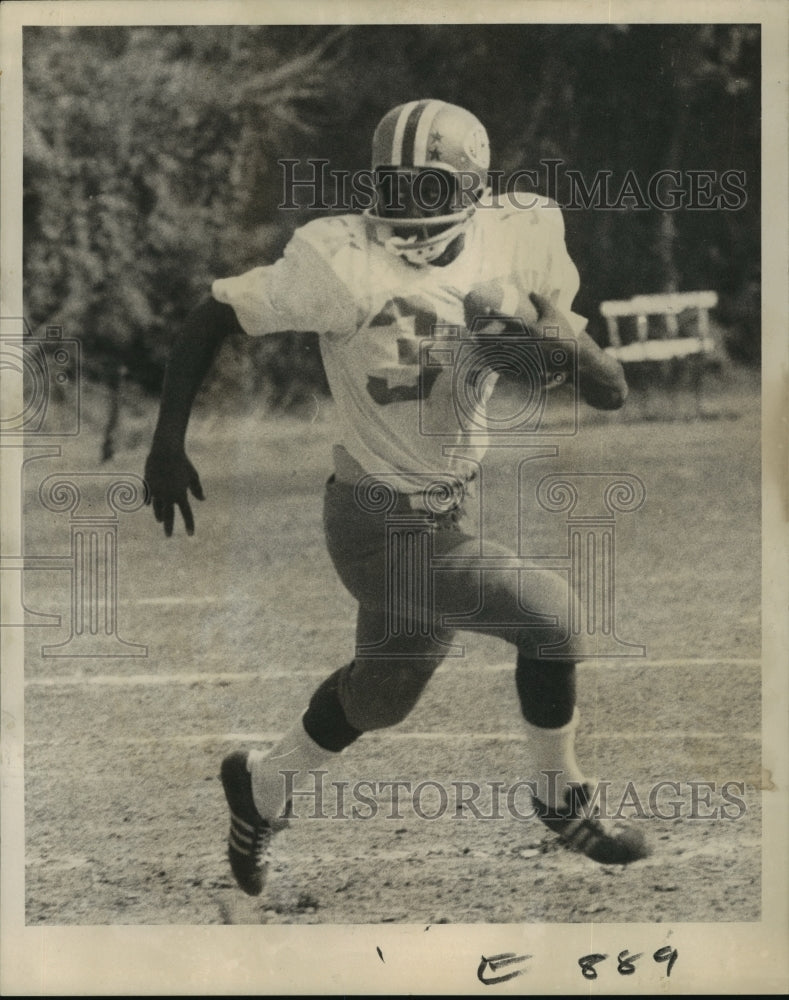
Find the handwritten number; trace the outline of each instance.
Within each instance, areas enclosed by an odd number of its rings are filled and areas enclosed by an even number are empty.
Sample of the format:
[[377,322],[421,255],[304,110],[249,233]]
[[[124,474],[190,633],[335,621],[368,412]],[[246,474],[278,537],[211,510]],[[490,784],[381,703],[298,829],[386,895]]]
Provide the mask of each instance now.
[[597,972],[595,965],[605,960],[608,956],[604,954],[592,954],[581,957],[577,962],[581,968],[582,974],[586,979],[591,980],[597,979]]
[[[591,980],[597,979],[597,971],[595,966],[607,958],[605,954],[589,954],[577,960],[584,978]],[[635,963],[642,957],[643,953],[631,954],[625,949],[617,955],[618,971],[620,975],[631,975],[636,972]],[[668,946],[657,949],[653,956],[654,961],[658,963],[667,963],[666,976],[669,977],[672,969],[678,957],[678,951]]]
[[663,962],[667,963],[666,976],[669,977],[671,973],[671,970],[678,957],[678,953],[677,949],[671,949],[670,946],[665,946],[654,953],[654,961],[659,963]]
[[634,963],[641,957],[643,953],[639,953],[628,957],[629,953],[627,949],[618,954],[618,972],[622,975],[631,975],[636,971]]

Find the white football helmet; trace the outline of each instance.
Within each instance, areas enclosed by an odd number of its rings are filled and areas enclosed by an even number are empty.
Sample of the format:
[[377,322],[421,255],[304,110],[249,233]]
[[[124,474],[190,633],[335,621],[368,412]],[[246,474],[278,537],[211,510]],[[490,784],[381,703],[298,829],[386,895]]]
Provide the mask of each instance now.
[[440,100],[419,100],[398,106],[387,113],[376,128],[372,146],[372,166],[375,173],[377,198],[375,206],[364,213],[376,226],[377,237],[389,251],[403,257],[412,264],[422,265],[437,260],[466,227],[485,188],[490,160],[488,137],[485,129],[474,115],[462,108]]

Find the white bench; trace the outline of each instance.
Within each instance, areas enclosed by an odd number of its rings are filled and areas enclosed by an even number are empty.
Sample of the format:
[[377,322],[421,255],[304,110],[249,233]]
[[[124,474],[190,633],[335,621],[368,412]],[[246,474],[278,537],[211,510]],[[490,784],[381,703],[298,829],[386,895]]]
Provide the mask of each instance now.
[[[610,343],[605,349],[624,364],[631,363],[642,372],[632,371],[633,385],[641,385],[638,408],[650,419],[675,419],[685,411],[679,394],[684,380],[679,375],[683,371],[692,388],[695,416],[702,415],[702,386],[704,371],[711,356],[720,359],[715,340],[711,334],[709,311],[717,306],[718,296],[713,290],[635,296],[628,300],[601,302],[600,311],[606,321]],[[627,320],[629,337],[623,338],[620,323]]]
[[[604,348],[622,362],[664,361],[696,354],[712,353],[716,345],[710,334],[709,310],[717,306],[718,296],[713,290],[633,296],[630,300],[612,300],[601,302],[600,311],[607,324],[610,345]],[[680,336],[679,314],[691,310],[695,320],[692,336]],[[622,318],[635,319],[635,339],[623,343],[619,323]],[[660,317],[660,324],[650,323],[650,317]]]

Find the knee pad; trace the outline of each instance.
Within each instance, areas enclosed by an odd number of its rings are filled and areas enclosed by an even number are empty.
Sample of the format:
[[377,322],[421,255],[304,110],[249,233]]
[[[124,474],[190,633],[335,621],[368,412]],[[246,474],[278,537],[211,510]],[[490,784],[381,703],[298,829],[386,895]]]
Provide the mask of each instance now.
[[332,752],[339,752],[356,740],[361,734],[362,730],[358,729],[350,724],[341,703],[340,692],[343,677],[354,664],[350,664],[334,672],[318,687],[311,697],[308,708],[303,718],[303,725],[308,735],[320,746]]
[[516,686],[522,712],[525,719],[533,725],[545,728],[558,728],[566,724],[573,718],[576,702],[576,665],[574,660],[542,660],[529,658],[519,653],[515,673]]

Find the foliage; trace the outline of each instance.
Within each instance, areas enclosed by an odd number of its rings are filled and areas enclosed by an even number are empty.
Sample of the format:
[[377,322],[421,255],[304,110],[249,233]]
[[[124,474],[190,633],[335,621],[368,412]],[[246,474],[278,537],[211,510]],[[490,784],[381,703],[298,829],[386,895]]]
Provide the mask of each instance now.
[[[583,277],[577,310],[589,316],[593,334],[600,300],[642,292],[711,287],[721,295],[720,319],[731,328],[739,356],[759,357],[759,26],[725,25],[560,26],[550,25],[384,25],[333,29],[311,26],[25,28],[24,40],[25,104],[25,189],[24,274],[27,314],[34,327],[57,322],[82,339],[90,377],[111,384],[119,368],[148,391],[157,391],[169,343],[179,320],[208,290],[212,279],[273,260],[309,210],[281,211],[281,158],[325,157],[336,171],[365,167],[372,128],[392,104],[427,94],[469,106],[489,127],[496,166],[507,172],[552,158],[590,178],[601,169],[648,179],[657,169],[745,171],[748,201],[735,211],[567,210],[567,241]],[[313,336],[300,334],[225,351],[213,380],[225,395],[265,392],[275,405],[295,404],[325,384]]]

